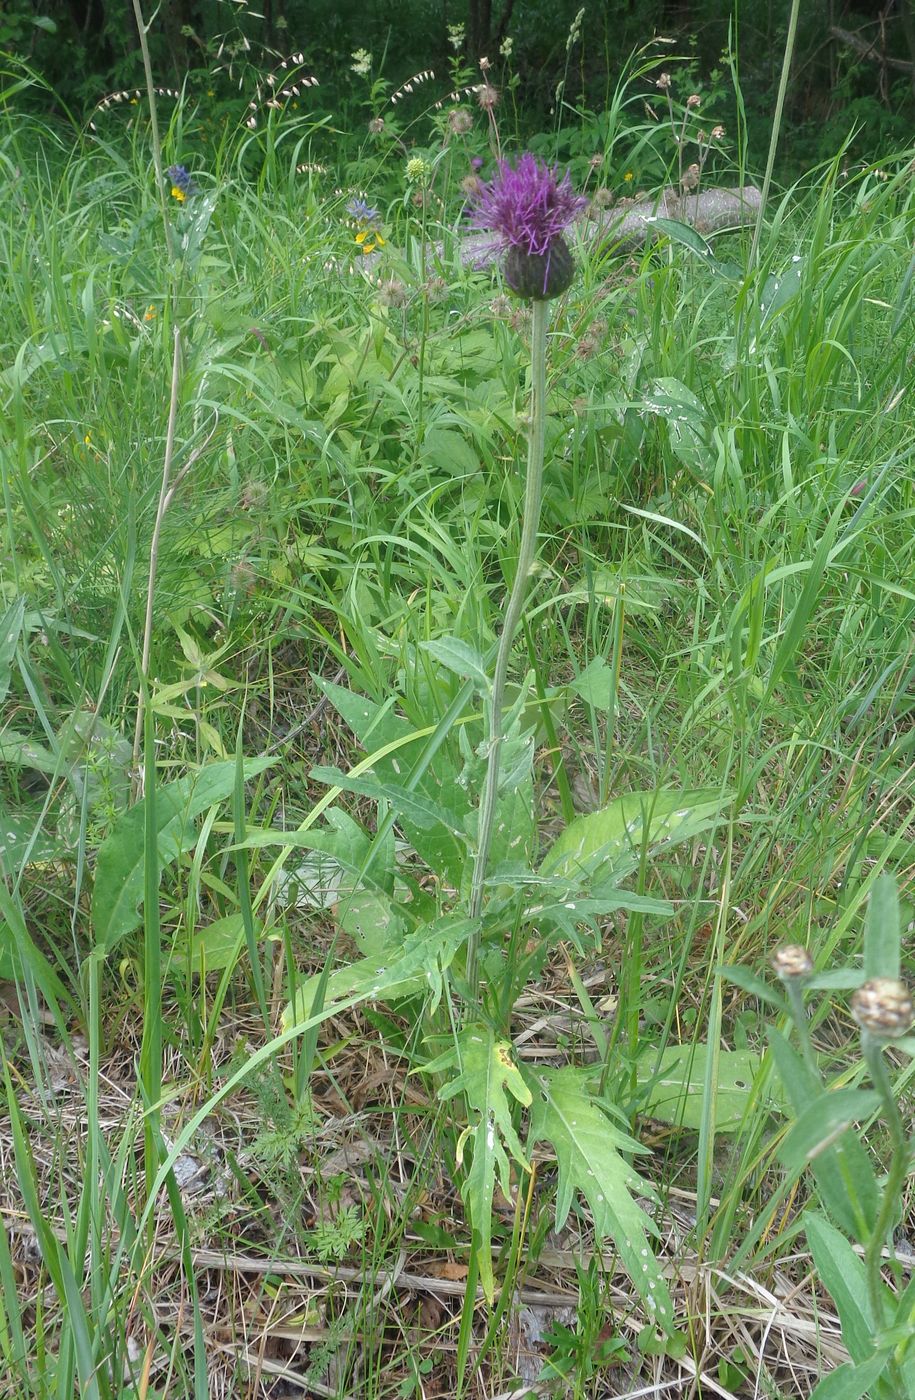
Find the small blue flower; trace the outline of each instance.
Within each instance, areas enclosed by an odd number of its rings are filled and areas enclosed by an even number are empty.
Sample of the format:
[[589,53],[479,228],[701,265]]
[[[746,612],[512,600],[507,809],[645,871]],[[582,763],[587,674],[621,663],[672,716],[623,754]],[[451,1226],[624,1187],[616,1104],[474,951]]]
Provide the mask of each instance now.
[[346,211],[351,218],[364,225],[369,226],[376,224],[379,218],[379,211],[361,198],[353,198],[346,204]]
[[172,184],[171,195],[180,202],[199,193],[199,187],[184,165],[173,165],[167,168],[167,174]]

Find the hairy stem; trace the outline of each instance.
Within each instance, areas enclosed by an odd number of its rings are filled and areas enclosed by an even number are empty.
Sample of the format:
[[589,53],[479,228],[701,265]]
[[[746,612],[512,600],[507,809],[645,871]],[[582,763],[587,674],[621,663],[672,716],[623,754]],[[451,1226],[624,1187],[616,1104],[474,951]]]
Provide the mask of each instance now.
[[[476,921],[482,914],[484,885],[497,806],[502,738],[502,715],[507,674],[513,640],[521,619],[528,581],[535,558],[540,517],[545,437],[546,349],[549,301],[533,301],[531,337],[531,404],[527,468],[524,498],[521,540],[516,572],[507,607],[497,653],[489,710],[488,761],[479,814],[478,843],[473,867],[469,915]],[[467,979],[474,997],[478,1000],[476,987],[480,932],[477,928],[469,939],[467,955]]]

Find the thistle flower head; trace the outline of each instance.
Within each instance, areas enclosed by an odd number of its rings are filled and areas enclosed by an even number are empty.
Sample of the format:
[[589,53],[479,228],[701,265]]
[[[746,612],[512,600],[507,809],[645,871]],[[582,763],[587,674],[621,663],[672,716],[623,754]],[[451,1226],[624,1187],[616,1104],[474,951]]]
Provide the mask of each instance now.
[[773,969],[781,981],[792,982],[808,978],[813,970],[813,962],[809,951],[801,945],[789,944],[778,947],[771,960]]
[[892,1039],[905,1035],[911,1026],[915,1013],[908,988],[898,980],[880,977],[868,981],[855,992],[851,1002],[852,1013],[860,1028],[881,1039]]
[[524,153],[513,168],[507,161],[500,161],[497,174],[493,180],[483,185],[473,200],[472,222],[474,227],[495,232],[506,253],[505,272],[510,288],[520,295],[534,299],[549,299],[559,295],[571,284],[574,265],[563,234],[588,203],[573,191],[568,173],[559,178],[556,168],[547,166],[530,153]]

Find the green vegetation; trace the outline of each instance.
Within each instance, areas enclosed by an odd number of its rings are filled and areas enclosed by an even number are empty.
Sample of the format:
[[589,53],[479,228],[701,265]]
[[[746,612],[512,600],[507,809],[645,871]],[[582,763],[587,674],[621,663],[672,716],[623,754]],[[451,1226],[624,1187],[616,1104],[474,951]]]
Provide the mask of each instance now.
[[[743,187],[766,163],[742,122],[715,135],[723,95],[656,51],[642,51],[599,111],[562,107],[552,128],[521,138],[509,57],[483,76],[457,53],[447,85],[428,77],[402,96],[368,73],[359,117],[319,105],[303,57],[234,121],[168,95],[108,104],[79,129],[37,115],[36,81],[10,62],[0,144],[7,196],[0,221],[4,550],[0,562],[0,967],[4,987],[0,1331],[0,1394],[21,1397],[623,1395],[633,1392],[896,1397],[913,1392],[912,1295],[892,1247],[911,1155],[905,991],[910,910],[913,650],[912,150],[861,163],[846,146],[786,189],[773,188],[758,223],[700,236],[688,221],[706,183]],[[498,269],[462,259],[465,203],[498,154],[523,146],[569,166],[597,221],[572,232],[578,279],[549,309],[543,490],[537,556],[508,670],[492,843],[481,893],[473,871],[493,716],[493,666],[520,551],[531,376],[531,308],[505,296]],[[685,196],[644,244],[620,243],[610,224],[614,199],[668,185]],[[813,969],[780,963],[781,989],[765,963],[784,944],[806,947]]]

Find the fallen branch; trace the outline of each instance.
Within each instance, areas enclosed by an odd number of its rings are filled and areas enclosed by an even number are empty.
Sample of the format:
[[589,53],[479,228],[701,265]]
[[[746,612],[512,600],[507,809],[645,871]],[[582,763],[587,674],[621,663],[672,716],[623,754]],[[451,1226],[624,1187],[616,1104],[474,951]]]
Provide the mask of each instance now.
[[877,47],[876,41],[867,42],[859,33],[852,32],[836,26],[831,26],[830,31],[831,36],[854,51],[860,57],[901,72],[912,74],[915,69],[913,62],[889,56]]
[[[698,233],[706,234],[750,224],[755,220],[760,204],[760,193],[753,185],[735,189],[712,188],[695,193],[679,194],[674,189],[666,189],[658,196],[621,200],[614,206],[584,220],[581,225],[586,240],[604,248],[611,247],[622,250],[639,247],[653,236],[652,224],[659,217],[690,224]],[[499,255],[499,248],[487,234],[469,235],[461,241],[461,260],[465,265],[480,268],[490,265]]]

